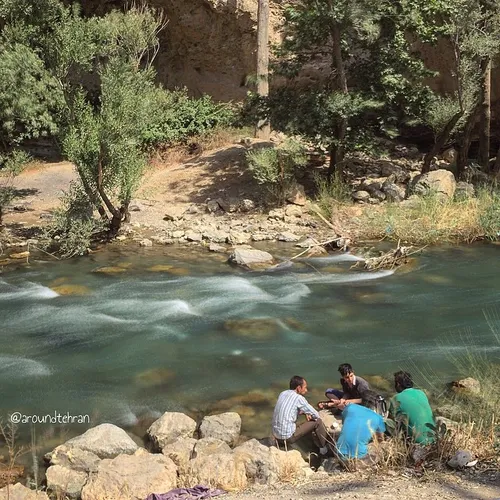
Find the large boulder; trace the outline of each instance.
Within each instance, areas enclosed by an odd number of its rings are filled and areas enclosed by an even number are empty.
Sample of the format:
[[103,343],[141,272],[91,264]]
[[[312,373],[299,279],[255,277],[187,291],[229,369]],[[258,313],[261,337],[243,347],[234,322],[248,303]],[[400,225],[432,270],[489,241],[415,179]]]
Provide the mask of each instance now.
[[28,488],[20,483],[17,483],[13,485],[8,485],[0,489],[0,500],[49,500],[49,498],[45,492],[37,491]]
[[55,494],[59,498],[80,499],[82,490],[88,479],[88,475],[87,473],[74,470],[58,465],[53,465],[47,469],[46,473],[47,489]]
[[237,459],[245,465],[246,474],[249,481],[261,484],[271,484],[287,478],[288,479],[292,478],[297,479],[305,476],[305,469],[307,465],[303,459],[299,451],[293,450],[285,452],[280,450],[273,446],[271,447],[265,446],[255,439],[251,439],[234,449],[233,453]]
[[267,252],[258,250],[252,248],[246,247],[236,247],[229,257],[229,262],[234,264],[243,266],[252,268],[251,267],[268,264],[272,264],[274,259],[272,255]]
[[239,414],[234,412],[227,412],[217,415],[207,416],[203,418],[199,429],[201,438],[214,438],[225,442],[233,446],[237,441],[240,435],[241,427],[241,418]]
[[139,447],[124,430],[112,424],[104,423],[90,429],[81,435],[71,439],[65,443],[66,447],[73,448],[79,448],[97,455],[100,459],[107,458],[113,458],[121,454],[133,454]]
[[187,437],[178,440],[163,447],[162,453],[173,461],[178,468],[179,473],[181,476],[187,473],[189,466],[189,461],[194,457],[194,447],[198,441],[191,437]]
[[232,453],[221,453],[223,454],[201,455],[190,461],[190,468],[189,477],[192,482],[189,486],[193,486],[197,484],[208,484],[212,487],[217,488],[221,488],[228,491],[232,491],[244,489],[247,485],[246,469],[244,463],[240,460]]
[[440,169],[416,176],[411,183],[411,189],[415,194],[422,195],[433,193],[449,198],[453,198],[456,188],[456,181],[452,172],[442,169]]
[[166,445],[174,442],[179,439],[192,437],[196,429],[197,425],[193,419],[182,413],[174,412],[166,412],[148,428],[147,433],[150,439],[158,449],[163,449]]
[[231,453],[231,449],[229,445],[225,441],[218,439],[210,437],[205,437],[207,438],[202,438],[196,442],[194,447],[193,454],[193,459],[200,455],[210,455],[224,453]]
[[452,382],[451,386],[453,390],[458,393],[473,395],[478,395],[481,391],[481,386],[479,381],[471,377],[467,377],[467,378],[459,380]]
[[383,194],[385,194],[387,201],[392,202],[400,202],[405,199],[406,189],[400,186],[394,182],[391,182],[390,178],[384,182],[382,186],[382,190]]
[[57,465],[77,471],[86,472],[91,472],[96,470],[101,459],[94,453],[75,447],[70,447],[64,444],[57,447],[51,452],[47,453],[44,458],[53,466]]
[[177,487],[177,469],[174,463],[166,456],[159,454],[152,454],[141,452],[136,455],[120,455],[113,459],[106,459],[101,461],[97,472],[90,477],[82,492],[81,500],[100,500],[104,499],[123,500],[144,500],[150,493],[163,493]]
[[291,190],[286,200],[288,202],[295,205],[303,206],[307,203],[307,199],[304,188],[301,184],[296,184]]
[[393,176],[395,181],[399,183],[404,183],[408,180],[410,176],[401,166],[393,164],[389,162],[383,162],[381,169],[381,173],[382,177],[388,177]]

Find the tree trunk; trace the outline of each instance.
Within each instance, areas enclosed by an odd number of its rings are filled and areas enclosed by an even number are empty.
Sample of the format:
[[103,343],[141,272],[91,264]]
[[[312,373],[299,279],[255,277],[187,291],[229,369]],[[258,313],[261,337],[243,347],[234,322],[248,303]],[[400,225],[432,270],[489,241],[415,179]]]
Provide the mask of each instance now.
[[[334,176],[338,179],[343,180],[344,143],[348,124],[347,118],[342,117],[336,120],[334,127],[336,143],[333,143],[330,149],[330,161],[328,174],[331,180]],[[331,34],[333,45],[333,64],[337,77],[338,87],[341,93],[348,94],[347,78],[342,54],[340,25],[335,24],[332,29]]]
[[457,167],[457,174],[456,172],[457,179],[460,179],[465,169],[467,162],[472,136],[472,132],[478,116],[481,111],[481,106],[479,103],[472,111],[469,116],[466,123],[462,137],[461,144],[459,148],[456,167]]
[[493,172],[497,177],[499,173],[500,175],[500,148],[499,146],[497,153],[495,162],[493,168]]
[[425,155],[422,169],[421,173],[425,173],[429,172],[432,160],[440,151],[444,146],[448,140],[454,128],[460,119],[463,115],[463,111],[459,111],[450,119],[442,131],[437,138],[433,146],[429,152]]
[[[269,0],[258,0],[258,15],[257,38],[257,94],[261,97],[267,97],[269,93],[269,49],[268,45],[269,37]],[[268,115],[260,118],[256,126],[255,133],[255,137],[264,140],[269,140],[270,136],[270,125]]]
[[479,144],[479,163],[487,173],[489,169],[490,132],[491,120],[491,58],[486,58],[481,65],[482,72],[481,93],[481,106]]

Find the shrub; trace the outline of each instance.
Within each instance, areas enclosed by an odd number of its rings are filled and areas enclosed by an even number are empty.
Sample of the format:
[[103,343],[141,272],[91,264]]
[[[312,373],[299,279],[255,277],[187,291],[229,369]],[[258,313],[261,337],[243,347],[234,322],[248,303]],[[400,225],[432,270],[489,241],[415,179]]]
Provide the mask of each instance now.
[[61,199],[61,206],[54,213],[54,218],[49,226],[45,229],[44,239],[46,248],[52,246],[57,242],[58,246],[58,253],[64,258],[68,258],[86,254],[95,236],[105,230],[106,222],[94,217],[94,207],[89,201],[87,196],[78,184],[72,184],[69,191],[65,193]]
[[272,194],[276,197],[279,204],[283,204],[288,190],[292,187],[295,181],[295,176],[298,170],[304,168],[308,161],[305,148],[300,142],[289,139],[279,146],[275,148],[262,148],[249,151],[246,156],[249,168],[255,180],[260,184],[266,185]]
[[319,207],[327,218],[331,218],[333,216],[334,208],[337,205],[346,203],[351,200],[351,191],[348,184],[337,175],[333,176],[331,180],[328,180],[325,176],[317,175],[315,178],[315,182],[317,189],[317,199]]
[[187,89],[169,91],[159,88],[156,94],[156,116],[149,127],[144,131],[143,139],[146,144],[152,146],[162,143],[172,144],[185,142],[191,137],[204,134],[218,127],[229,126],[234,119],[234,112],[230,105],[223,103],[216,103],[210,96],[206,95],[196,99],[188,96]]
[[24,167],[30,160],[30,156],[26,153],[20,150],[14,150],[8,154],[0,155],[0,226],[2,223],[2,218],[4,209],[15,197],[15,191],[12,186],[12,179],[21,172]]

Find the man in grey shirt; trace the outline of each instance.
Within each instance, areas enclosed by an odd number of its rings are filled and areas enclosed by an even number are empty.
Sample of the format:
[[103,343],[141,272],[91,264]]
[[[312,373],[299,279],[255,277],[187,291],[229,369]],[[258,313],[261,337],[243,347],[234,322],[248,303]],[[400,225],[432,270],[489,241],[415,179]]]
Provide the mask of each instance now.
[[[313,437],[315,436],[320,449],[320,454],[325,455],[328,453],[327,440],[327,431],[318,413],[307,401],[304,396],[307,392],[307,382],[303,377],[295,376],[290,381],[290,389],[283,391],[279,396],[274,411],[272,421],[272,429],[274,437],[280,441],[291,444],[309,433],[314,433]],[[305,414],[307,421],[297,426],[296,422],[299,414]]]

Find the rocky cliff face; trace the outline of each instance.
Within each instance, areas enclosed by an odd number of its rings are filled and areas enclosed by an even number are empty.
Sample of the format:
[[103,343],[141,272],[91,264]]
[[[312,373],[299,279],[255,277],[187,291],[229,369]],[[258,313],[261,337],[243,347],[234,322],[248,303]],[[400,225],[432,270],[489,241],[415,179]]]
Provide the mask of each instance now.
[[[255,73],[256,59],[256,40],[257,0],[148,0],[148,4],[163,10],[169,22],[161,37],[161,49],[157,59],[157,69],[160,80],[168,87],[187,86],[195,96],[206,92],[220,100],[240,99],[245,96],[247,89],[245,85],[247,77]],[[109,9],[122,7],[124,2],[117,0],[81,0],[85,13],[101,14]],[[279,24],[279,8],[280,0],[271,3],[271,25],[275,27]],[[276,38],[275,29],[271,37]]]

